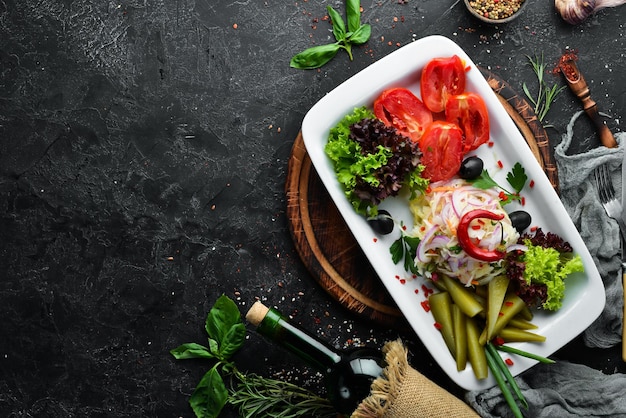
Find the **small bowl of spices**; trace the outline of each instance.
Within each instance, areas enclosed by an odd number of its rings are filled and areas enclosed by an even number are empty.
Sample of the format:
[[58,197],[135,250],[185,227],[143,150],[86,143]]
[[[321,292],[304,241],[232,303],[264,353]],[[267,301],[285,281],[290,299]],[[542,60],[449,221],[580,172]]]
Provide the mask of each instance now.
[[509,22],[520,15],[524,7],[530,0],[464,0],[466,6],[470,13],[480,20],[487,23],[494,24],[499,24]]

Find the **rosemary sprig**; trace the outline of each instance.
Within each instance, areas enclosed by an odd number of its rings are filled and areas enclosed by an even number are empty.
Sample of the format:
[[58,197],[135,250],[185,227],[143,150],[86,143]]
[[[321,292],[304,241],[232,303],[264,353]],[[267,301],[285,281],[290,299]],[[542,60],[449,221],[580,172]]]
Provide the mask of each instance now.
[[525,94],[532,103],[534,107],[534,111],[539,121],[543,123],[544,120],[552,104],[556,98],[566,87],[555,84],[550,87],[545,79],[546,69],[546,65],[544,62],[543,54],[533,57],[526,55],[537,79],[538,85],[538,90],[536,96],[532,95],[526,83],[524,82],[522,87]]
[[327,418],[333,418],[338,415],[328,400],[318,396],[305,389],[285,381],[271,379],[253,374],[243,375],[239,375],[240,382],[231,394],[230,404],[238,408],[242,418],[264,417],[281,418],[314,417]]

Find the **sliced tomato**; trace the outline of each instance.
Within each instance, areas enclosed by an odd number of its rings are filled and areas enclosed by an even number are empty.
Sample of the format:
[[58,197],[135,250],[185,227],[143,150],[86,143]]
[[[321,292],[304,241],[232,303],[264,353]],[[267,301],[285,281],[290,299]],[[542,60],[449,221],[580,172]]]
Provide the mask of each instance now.
[[394,88],[383,91],[374,103],[374,112],[377,118],[387,125],[394,128],[401,134],[412,139],[415,142],[419,141],[426,128],[433,120],[432,114],[426,107],[420,99],[409,90],[405,88]]
[[446,104],[445,111],[446,120],[450,122],[455,123],[462,129],[464,136],[464,153],[474,150],[483,144],[489,141],[490,130],[488,111],[485,103],[481,96],[475,93],[468,92],[462,94],[449,97]]
[[445,58],[435,58],[428,62],[422,71],[421,76],[421,97],[427,108],[436,113],[444,111],[446,101],[449,96],[464,93],[466,81],[465,70],[465,64],[462,59],[455,55],[454,56]]
[[425,167],[422,176],[429,179],[433,182],[450,179],[458,172],[461,165],[463,154],[463,134],[460,128],[455,124],[444,121],[434,121],[427,129],[419,142],[419,146],[422,153],[421,162]]

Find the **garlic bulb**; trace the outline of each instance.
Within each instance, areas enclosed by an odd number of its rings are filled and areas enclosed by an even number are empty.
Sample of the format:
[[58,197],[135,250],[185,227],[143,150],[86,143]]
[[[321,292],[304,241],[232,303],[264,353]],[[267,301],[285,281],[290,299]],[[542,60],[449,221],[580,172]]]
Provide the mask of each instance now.
[[626,0],[555,0],[555,7],[563,19],[569,23],[575,25],[582,22],[593,13],[601,9],[609,7],[615,7],[626,3]]

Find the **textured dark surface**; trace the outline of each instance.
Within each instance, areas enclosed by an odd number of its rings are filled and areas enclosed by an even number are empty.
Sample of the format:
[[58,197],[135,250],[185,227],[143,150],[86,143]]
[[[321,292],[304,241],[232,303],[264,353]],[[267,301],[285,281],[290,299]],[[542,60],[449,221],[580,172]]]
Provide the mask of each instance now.
[[[0,370],[0,415],[19,417],[165,417],[192,416],[187,400],[208,365],[200,361],[176,362],[168,351],[183,342],[205,342],[204,319],[215,299],[223,293],[234,299],[244,313],[255,297],[262,298],[336,346],[343,346],[350,338],[379,345],[399,334],[363,321],[347,312],[314,283],[296,254],[285,220],[284,182],[290,150],[306,111],[327,92],[366,66],[414,39],[433,34],[448,36],[463,47],[475,63],[495,73],[521,92],[524,81],[534,90],[536,80],[525,56],[540,54],[552,65],[567,48],[579,51],[579,66],[612,130],[620,131],[626,106],[624,7],[602,10],[578,27],[562,22],[550,1],[532,0],[520,18],[500,27],[484,26],[471,17],[460,0],[363,1],[363,20],[372,25],[372,39],[355,50],[352,63],[343,52],[318,72],[289,69],[289,57],[309,46],[330,41],[329,23],[323,19],[327,3],[343,11],[342,1],[235,1],[217,0],[137,1],[7,0],[0,2]],[[302,366],[252,333],[236,360],[242,369],[293,380],[318,389],[318,377],[301,371]],[[611,373],[625,370],[615,350],[585,350],[577,339],[558,354]],[[548,117],[551,139],[556,144],[571,117],[581,105],[568,91],[559,97]],[[410,345],[414,366],[452,391],[456,391],[413,334],[400,334]],[[580,149],[599,145],[591,124],[582,118],[576,125]]]

